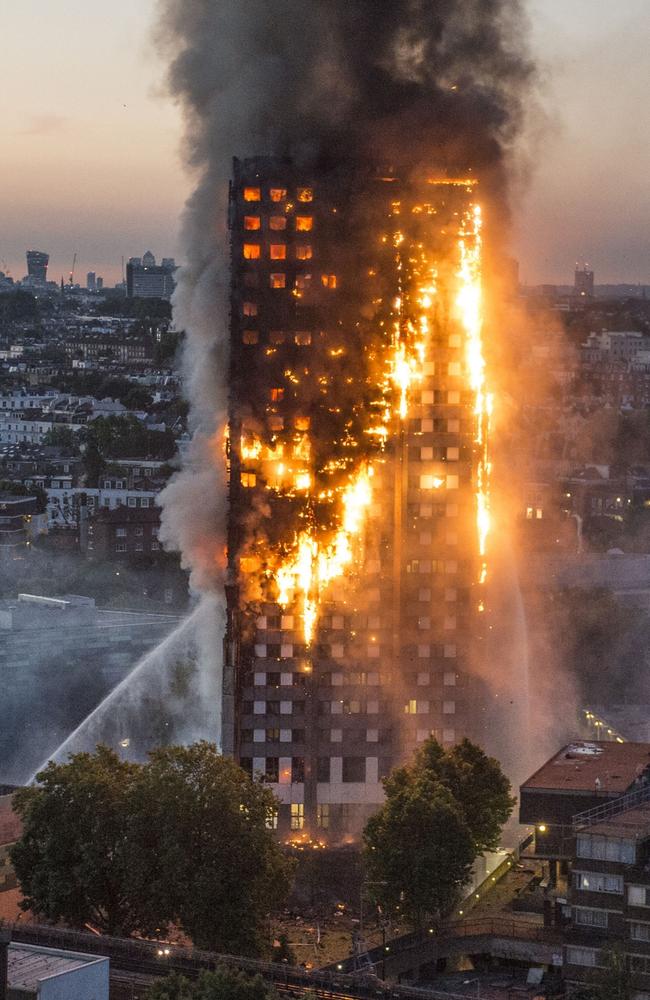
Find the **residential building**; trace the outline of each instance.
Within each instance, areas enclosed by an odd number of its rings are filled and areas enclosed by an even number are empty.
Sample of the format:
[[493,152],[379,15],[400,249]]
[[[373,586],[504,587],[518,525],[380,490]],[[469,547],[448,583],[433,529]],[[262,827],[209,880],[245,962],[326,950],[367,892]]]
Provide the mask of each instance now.
[[163,258],[161,265],[156,265],[155,256],[148,250],[141,258],[130,258],[126,267],[127,296],[130,297],[170,299],[175,285],[174,273],[176,269],[174,258]]
[[128,562],[137,561],[157,562],[162,550],[158,537],[160,526],[160,510],[156,507],[130,507],[121,505],[113,509],[98,509],[95,515],[88,524],[88,553],[97,559]]
[[[447,746],[473,730],[471,664],[481,640],[476,505],[475,401],[465,379],[466,333],[458,317],[436,311],[429,286],[435,270],[444,295],[452,296],[458,273],[459,231],[473,248],[470,215],[475,219],[471,181],[426,181],[420,191],[385,172],[307,172],[288,161],[259,158],[235,162],[230,207],[232,262],[228,552],[229,572],[223,731],[223,744],[251,773],[262,773],[282,802],[276,824],[282,836],[354,837],[383,798],[381,779],[432,733]],[[310,523],[314,528],[308,551],[331,543],[336,504],[353,465],[345,451],[350,446],[374,468],[363,556],[321,597],[312,619],[313,599],[295,576],[282,599],[270,568]],[[382,376],[372,364],[378,352],[391,350],[381,332],[409,322],[414,314],[399,316],[401,307],[428,312],[419,322],[426,330],[409,403],[395,408],[385,432],[385,447],[372,443],[373,403],[364,408],[364,396],[380,397]],[[421,273],[411,264],[422,256],[423,240],[431,257]]]

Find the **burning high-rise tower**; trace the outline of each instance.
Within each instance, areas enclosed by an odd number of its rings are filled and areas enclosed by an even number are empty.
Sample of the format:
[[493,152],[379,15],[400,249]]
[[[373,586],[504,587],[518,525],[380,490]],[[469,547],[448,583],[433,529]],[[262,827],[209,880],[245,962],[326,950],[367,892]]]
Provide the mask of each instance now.
[[473,178],[409,177],[342,163],[314,168],[271,157],[235,161],[230,202],[232,269],[229,433],[228,614],[222,745],[253,773],[264,774],[280,798],[279,831],[339,837],[358,830],[382,798],[381,778],[432,733],[448,745],[472,730],[471,662],[480,646],[489,504],[488,399],[481,342],[481,220]]

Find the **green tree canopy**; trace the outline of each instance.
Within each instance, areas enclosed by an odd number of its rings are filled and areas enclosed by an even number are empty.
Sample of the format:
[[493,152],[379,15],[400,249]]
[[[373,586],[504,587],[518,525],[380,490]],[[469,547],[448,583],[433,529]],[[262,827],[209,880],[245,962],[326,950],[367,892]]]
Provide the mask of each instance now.
[[481,748],[465,738],[463,741],[440,755],[436,753],[431,756],[431,745],[433,741],[428,741],[420,751],[419,762],[421,766],[430,768],[461,806],[472,835],[477,853],[496,849],[499,845],[501,829],[511,815],[516,799],[512,796],[510,783],[497,760],[487,756]]
[[404,769],[386,782],[386,803],[369,821],[364,832],[366,865],[375,898],[390,911],[401,910],[414,925],[419,926],[429,917],[443,914],[452,906],[469,875],[475,856],[471,833],[460,808],[448,790],[424,774],[408,776]]
[[23,822],[23,835],[11,850],[12,862],[24,896],[23,908],[32,910],[55,922],[61,920],[79,928],[89,921],[102,931],[112,935],[129,935],[137,930],[147,931],[129,894],[131,847],[126,829],[133,781],[138,766],[120,760],[114,752],[105,747],[99,747],[94,754],[77,754],[65,765],[50,763],[38,776],[39,784],[20,789],[14,796],[14,808]]
[[50,430],[45,433],[43,440],[44,445],[73,449],[76,443],[75,439],[75,435],[71,427],[65,424],[54,425]]
[[176,450],[175,440],[171,432],[150,430],[132,415],[118,415],[120,416],[99,417],[88,424],[85,430],[87,445],[96,447],[105,458],[116,458],[141,457],[153,459],[167,460],[173,456]]
[[276,1000],[278,994],[258,976],[249,977],[242,973],[222,968],[214,972],[202,972],[197,981],[191,981],[179,974],[173,974],[156,982],[146,994],[146,1000]]
[[418,751],[412,764],[396,769],[383,781],[387,801],[368,823],[364,832],[364,855],[376,899],[390,909],[400,906],[412,922],[418,925],[427,917],[443,915],[450,909],[468,878],[471,867],[477,855],[498,845],[501,827],[511,813],[515,800],[510,794],[510,786],[497,761],[466,739],[447,751],[432,737]]
[[37,777],[38,784],[17,791],[14,805],[24,824],[23,836],[12,849],[12,860],[25,898],[24,907],[55,921],[61,920],[78,927],[90,922],[110,935],[151,934],[173,923],[183,928],[200,948],[251,954],[262,950],[264,921],[269,910],[281,904],[288,889],[288,864],[266,821],[276,802],[268,787],[252,781],[232,760],[221,757],[213,746],[203,741],[188,747],[170,747],[152,752],[146,764],[125,763],[110,749],[100,746],[93,754],[74,754],[66,764],[51,763]]
[[285,897],[289,887],[287,862],[266,822],[277,801],[267,787],[244,778],[241,770],[232,760],[220,756],[215,748],[204,742],[188,747],[165,747],[151,752],[149,765],[141,771],[138,790],[138,841],[157,858],[157,872],[147,873],[136,892],[154,901],[153,912],[159,909],[156,899],[167,900],[175,918],[199,948],[243,954],[257,954],[263,946],[263,917]]

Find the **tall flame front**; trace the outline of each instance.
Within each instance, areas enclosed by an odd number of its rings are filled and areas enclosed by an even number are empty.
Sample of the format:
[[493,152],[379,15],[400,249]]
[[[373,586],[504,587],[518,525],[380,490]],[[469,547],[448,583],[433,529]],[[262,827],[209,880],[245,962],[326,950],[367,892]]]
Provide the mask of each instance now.
[[[463,212],[455,213],[458,228],[448,241],[456,260],[441,262],[445,272],[441,277],[439,253],[424,240],[410,236],[410,226],[399,224],[404,205],[398,200],[391,202],[388,231],[380,238],[390,261],[394,293],[390,302],[385,304],[390,320],[377,335],[382,348],[372,365],[376,402],[374,415],[363,429],[365,440],[357,461],[348,460],[343,477],[335,488],[318,488],[318,477],[310,463],[315,448],[308,429],[296,434],[291,448],[279,443],[270,449],[250,433],[242,436],[240,450],[247,467],[263,468],[266,487],[288,496],[302,498],[302,527],[279,548],[264,555],[268,578],[274,584],[275,599],[284,609],[292,605],[301,617],[305,644],[310,645],[314,639],[321,606],[335,582],[351,574],[362,561],[364,529],[381,468],[390,460],[396,434],[409,418],[424,368],[442,294],[452,299],[455,324],[464,339],[461,379],[473,400],[474,480],[478,563],[477,582],[482,587],[488,576],[488,537],[490,526],[490,462],[489,439],[493,400],[488,388],[483,340],[482,292],[482,213],[479,204],[467,202]],[[472,191],[475,181],[463,179],[456,181],[429,181],[434,185],[452,184]],[[329,509],[326,526],[319,524],[312,512],[324,503]],[[431,205],[424,202],[405,209],[415,215],[431,213]],[[434,475],[431,489],[442,490],[446,480]],[[360,442],[348,440],[351,455]],[[284,376],[297,381],[298,374],[288,370]],[[343,352],[343,348],[331,351],[333,358]],[[482,611],[485,603],[481,596],[477,607]]]

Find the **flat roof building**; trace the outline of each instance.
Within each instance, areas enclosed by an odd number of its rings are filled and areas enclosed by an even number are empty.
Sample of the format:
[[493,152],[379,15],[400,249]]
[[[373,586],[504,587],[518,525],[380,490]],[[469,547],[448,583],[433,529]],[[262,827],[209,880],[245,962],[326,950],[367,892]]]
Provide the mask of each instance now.
[[8,932],[0,930],[0,974],[5,973],[6,983],[0,983],[0,996],[6,996],[6,1000],[25,1000],[30,997],[47,1000],[109,1000],[109,959],[105,957],[20,943],[7,943]]

